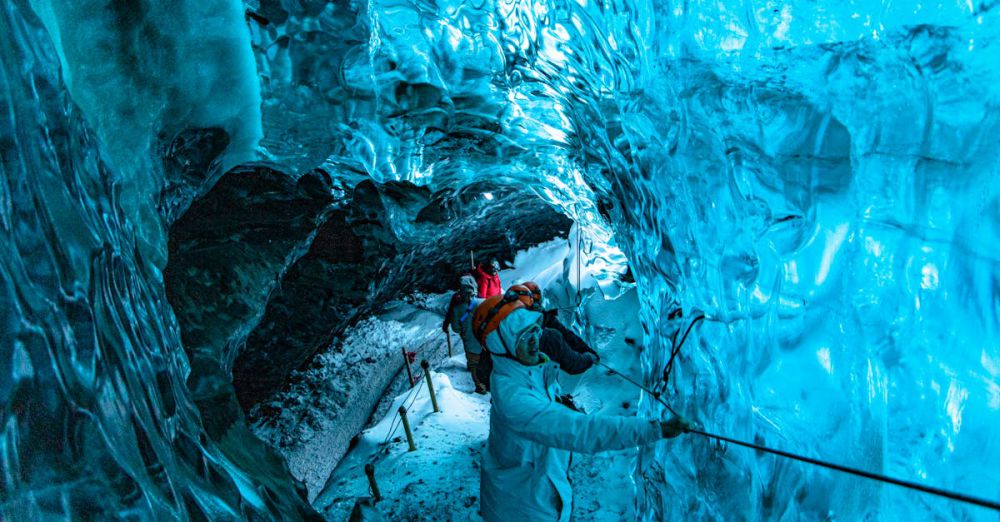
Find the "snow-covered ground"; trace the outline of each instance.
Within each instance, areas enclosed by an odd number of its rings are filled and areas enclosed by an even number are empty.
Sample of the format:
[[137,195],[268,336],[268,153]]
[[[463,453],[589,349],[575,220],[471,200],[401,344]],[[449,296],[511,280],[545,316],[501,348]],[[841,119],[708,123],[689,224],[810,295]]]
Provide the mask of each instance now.
[[348,330],[343,337],[326,352],[319,355],[308,369],[294,373],[286,389],[256,406],[250,413],[251,427],[258,436],[276,448],[285,458],[293,475],[306,484],[310,499],[315,497],[339,461],[347,451],[352,437],[367,424],[381,397],[392,390],[392,384],[402,369],[402,349],[418,352],[420,357],[427,357],[445,342],[440,328],[441,315],[437,310],[446,306],[445,296],[433,296],[430,300],[401,301],[390,304],[381,315],[363,320]]
[[[455,357],[445,357],[445,340],[439,329],[447,294],[394,303],[383,313],[358,324],[313,368],[295,377],[293,385],[257,412],[255,427],[259,435],[275,444],[286,457],[295,476],[306,480],[314,506],[330,520],[346,521],[358,497],[370,496],[364,465],[372,462],[383,499],[375,508],[389,520],[479,520],[479,457],[489,433],[489,397],[474,394],[459,336],[452,334]],[[585,336],[601,355],[603,362],[629,375],[640,376],[637,347],[642,344],[635,291],[617,283],[615,275],[624,271],[624,266],[584,261],[580,306],[576,306],[576,258],[565,240],[556,240],[519,253],[511,269],[500,271],[504,287],[527,280],[539,282],[552,306],[560,307],[563,323],[571,324],[576,313],[589,326]],[[574,519],[582,521],[634,520],[631,475],[635,449],[594,455],[574,455],[570,473],[574,487]],[[629,415],[636,410],[637,389],[596,366],[580,377],[561,376],[563,385],[589,413]],[[432,363],[431,377],[442,412],[434,414],[425,380],[421,379],[412,388],[399,366],[383,362],[400,359],[399,346],[420,347],[421,356]],[[331,442],[344,440],[344,417],[366,415],[375,410],[374,423],[353,440],[349,452]],[[372,385],[389,391],[381,406],[354,403],[357,394],[371,391]],[[405,403],[418,451],[409,452],[397,411]],[[606,301],[605,296],[620,296]]]

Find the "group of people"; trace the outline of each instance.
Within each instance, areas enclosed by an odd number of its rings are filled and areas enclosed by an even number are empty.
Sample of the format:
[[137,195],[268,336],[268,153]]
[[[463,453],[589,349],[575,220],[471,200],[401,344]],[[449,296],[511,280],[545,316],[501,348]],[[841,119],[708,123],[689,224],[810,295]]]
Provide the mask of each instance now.
[[[518,301],[527,309],[541,314],[541,334],[539,344],[539,350],[569,375],[582,374],[601,359],[598,354],[585,341],[559,321],[556,310],[544,310],[541,287],[530,281],[512,286],[504,293],[499,277],[499,265],[496,260],[489,264],[480,264],[469,274],[461,277],[459,290],[453,295],[448,307],[442,327],[447,334],[451,329],[460,335],[466,354],[469,370],[474,381],[476,393],[485,394],[490,390],[490,377],[493,367],[491,351],[483,351],[485,337],[476,333],[476,310],[488,311]],[[500,318],[493,316],[494,322],[499,322]]]
[[442,327],[446,333],[451,329],[460,334],[477,393],[491,393],[490,431],[481,466],[481,513],[487,521],[514,520],[569,520],[572,510],[572,492],[568,476],[571,452],[591,453],[629,448],[680,435],[691,426],[685,419],[674,417],[664,422],[633,417],[584,414],[561,389],[557,380],[560,371],[570,374],[583,373],[600,361],[599,354],[570,329],[559,322],[556,310],[547,310],[540,286],[528,281],[503,290],[499,276],[499,263],[494,262],[478,265],[460,280],[460,288],[451,299]]

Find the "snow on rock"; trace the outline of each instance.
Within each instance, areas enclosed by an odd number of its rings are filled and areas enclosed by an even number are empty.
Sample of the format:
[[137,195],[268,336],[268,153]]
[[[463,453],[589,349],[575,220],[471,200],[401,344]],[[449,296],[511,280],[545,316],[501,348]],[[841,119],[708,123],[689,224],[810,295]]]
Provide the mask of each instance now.
[[415,301],[391,303],[383,314],[363,320],[346,332],[342,339],[314,359],[312,366],[294,374],[285,389],[257,406],[250,413],[252,427],[256,434],[276,448],[286,459],[293,475],[306,484],[310,499],[314,498],[341,457],[347,452],[352,438],[365,426],[379,399],[402,368],[401,348],[406,347],[408,351],[432,350],[445,341],[440,334],[441,315],[437,310],[444,305],[439,301],[425,296]]

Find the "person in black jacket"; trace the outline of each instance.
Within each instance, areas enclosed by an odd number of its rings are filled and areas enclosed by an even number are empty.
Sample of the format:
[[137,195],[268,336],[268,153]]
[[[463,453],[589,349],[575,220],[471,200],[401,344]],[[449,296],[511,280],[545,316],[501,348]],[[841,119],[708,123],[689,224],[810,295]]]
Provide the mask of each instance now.
[[[601,358],[581,338],[564,326],[553,315],[543,321],[554,326],[548,327],[543,324],[538,348],[565,372],[571,375],[578,375],[590,369]],[[532,297],[532,291],[522,285],[513,285],[504,294],[487,299],[481,305],[483,315],[492,317],[495,313],[490,313],[491,309],[499,310],[511,303],[519,300],[524,307],[534,311],[537,305]],[[488,351],[483,350],[479,366],[480,381],[489,386],[493,363]]]
[[531,310],[542,313],[543,317],[542,325],[543,331],[540,343],[540,349],[554,361],[558,363],[564,372],[574,375],[583,373],[600,360],[599,355],[584,340],[558,320],[558,310],[544,310],[540,286],[530,281],[518,285],[529,291],[525,302]]
[[581,374],[589,369],[599,360],[599,356],[594,351],[578,351],[576,347],[569,343],[561,332],[554,328],[543,328],[539,343],[539,350],[559,365],[562,370],[571,375]]

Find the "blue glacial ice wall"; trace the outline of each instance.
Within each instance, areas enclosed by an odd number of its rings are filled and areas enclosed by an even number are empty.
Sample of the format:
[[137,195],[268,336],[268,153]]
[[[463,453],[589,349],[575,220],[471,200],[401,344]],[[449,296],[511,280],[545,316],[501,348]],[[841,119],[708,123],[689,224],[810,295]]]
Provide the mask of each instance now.
[[164,182],[149,174],[146,186],[128,177],[128,169],[114,168],[102,143],[67,90],[51,35],[26,1],[14,0],[0,6],[0,287],[0,398],[3,432],[0,441],[0,517],[5,520],[94,519],[303,519],[314,515],[281,460],[235,419],[201,417],[194,401],[223,394],[210,386],[189,389],[192,366],[181,347],[176,323],[166,300],[156,257],[165,255],[161,220],[146,221],[129,201],[153,202]]
[[[990,498],[1000,498],[996,429],[1000,420],[998,322],[998,128],[997,5],[989,2],[742,2],[379,2],[281,7],[273,2],[250,3],[267,22],[251,26],[263,87],[265,152],[280,160],[351,165],[378,179],[403,179],[445,187],[485,178],[524,185],[588,226],[593,237],[613,229],[636,270],[647,334],[645,357],[651,384],[661,374],[672,334],[685,322],[666,319],[675,308],[705,310],[710,317],[682,355],[669,390],[671,398],[713,430],[854,466]],[[637,474],[641,512],[648,518],[848,519],[925,517],[985,519],[995,516],[981,510],[694,439],[646,453]],[[310,119],[309,110],[321,110],[322,122]]]
[[[375,189],[383,217],[365,225],[416,243],[450,228],[474,235],[493,194],[527,192],[583,224],[590,238],[614,237],[630,259],[641,297],[648,383],[656,384],[680,320],[668,318],[676,308],[709,314],[683,351],[667,392],[672,402],[713,431],[987,498],[1000,499],[1000,387],[998,117],[1000,5],[984,1],[604,1],[322,1],[82,2],[41,1],[5,3],[3,40],[4,128],[4,362],[9,366],[4,415],[5,486],[4,509],[33,514],[84,508],[173,514],[189,510],[295,512],[300,501],[280,466],[241,472],[264,449],[247,440],[226,377],[239,345],[187,362],[159,274],[167,262],[167,229],[232,166],[259,159],[300,181],[318,168],[338,185],[405,182],[426,189],[422,198],[473,209],[423,224]],[[636,471],[639,512],[647,519],[970,519],[996,519],[984,511],[692,438],[644,452]],[[264,314],[276,277],[262,272],[255,286],[232,290],[251,316]],[[69,435],[30,450],[33,414]],[[115,443],[109,436],[139,422],[149,441]],[[78,346],[89,346],[94,370],[67,381],[63,373],[88,367],[76,362]],[[112,450],[118,447],[148,448],[149,463]],[[232,329],[254,329],[242,317]]]
[[[620,118],[621,134],[609,133],[612,160],[609,191],[619,203],[614,220],[628,247],[643,297],[650,376],[659,376],[672,332],[685,322],[664,320],[674,306],[704,309],[710,318],[683,359],[668,389],[685,411],[711,430],[845,464],[993,499],[1000,498],[1000,445],[994,433],[1000,424],[999,251],[1000,216],[997,147],[997,12],[985,4],[825,3],[706,2],[654,7],[649,71],[656,78]],[[842,519],[888,518],[995,519],[995,513],[738,449],[692,440],[691,444],[660,446],[644,456],[642,501],[650,518],[697,518]]]

